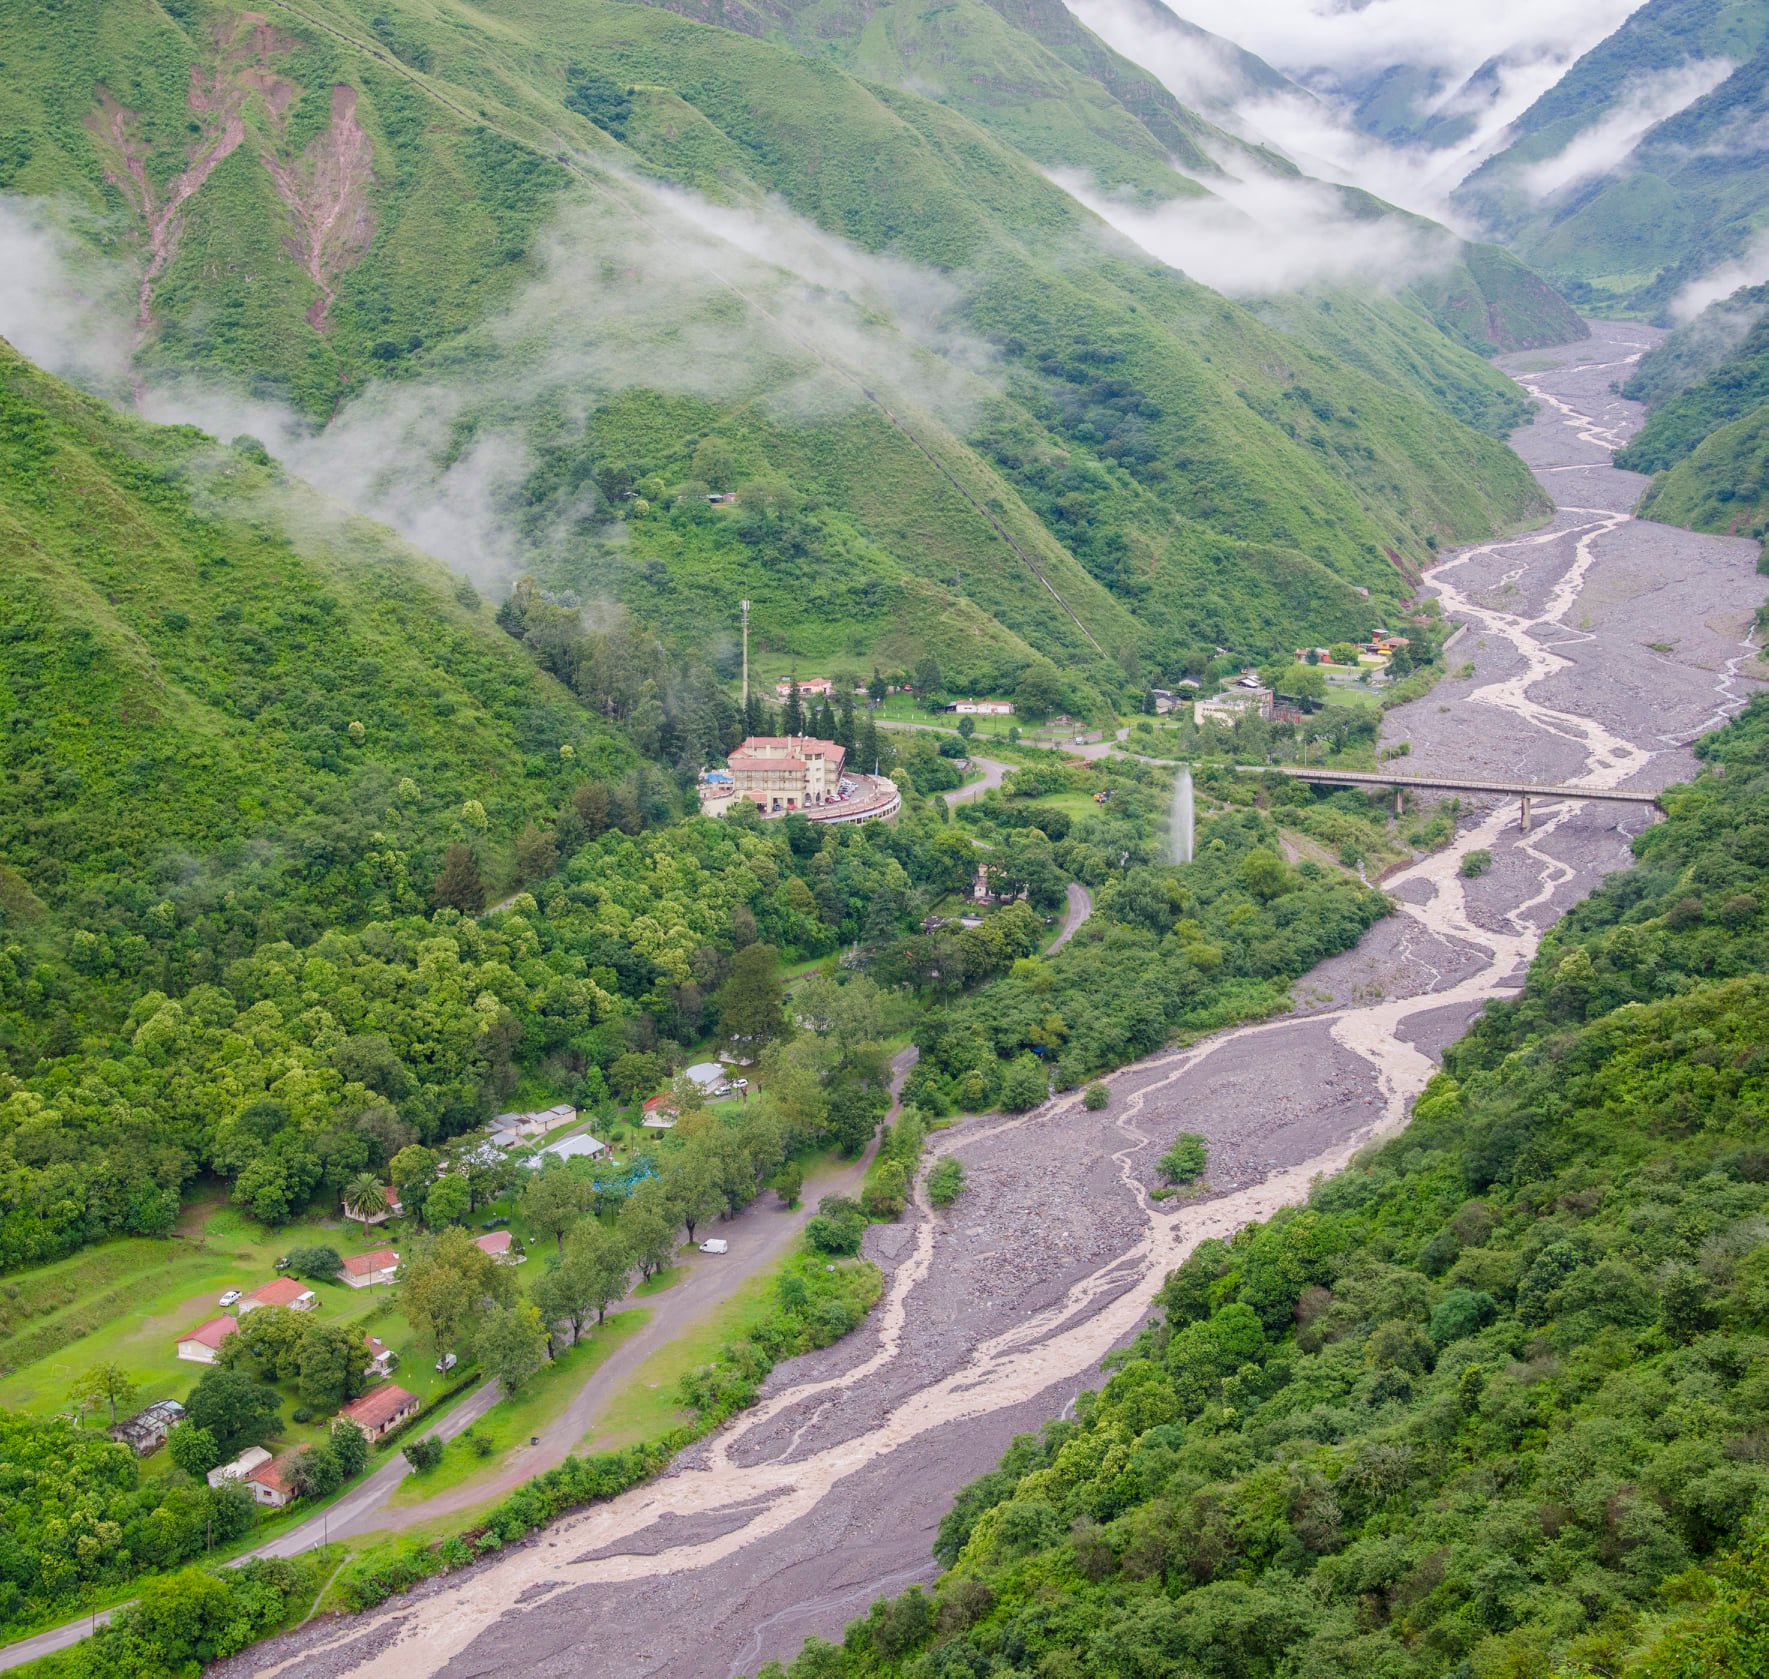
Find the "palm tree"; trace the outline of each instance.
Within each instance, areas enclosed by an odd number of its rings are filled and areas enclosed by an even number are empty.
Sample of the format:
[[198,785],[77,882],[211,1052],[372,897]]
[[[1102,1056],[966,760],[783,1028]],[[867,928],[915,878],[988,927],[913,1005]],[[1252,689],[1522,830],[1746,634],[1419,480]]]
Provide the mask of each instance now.
[[361,1219],[365,1231],[370,1220],[387,1211],[389,1204],[385,1187],[377,1174],[365,1171],[357,1174],[343,1187],[342,1198],[346,1216]]

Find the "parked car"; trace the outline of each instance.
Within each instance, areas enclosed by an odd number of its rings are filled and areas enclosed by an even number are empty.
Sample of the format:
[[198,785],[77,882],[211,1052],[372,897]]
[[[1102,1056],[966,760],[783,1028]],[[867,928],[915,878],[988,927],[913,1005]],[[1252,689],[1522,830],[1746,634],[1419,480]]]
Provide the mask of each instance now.
[[726,1254],[728,1250],[728,1241],[724,1239],[712,1238],[700,1243],[700,1252],[718,1255]]
[[290,1261],[287,1256],[281,1256],[276,1259],[274,1263],[274,1269],[279,1273],[285,1270],[289,1267]]
[[219,1299],[219,1305],[224,1308],[232,1306],[242,1298],[242,1291],[238,1289],[229,1289],[222,1294]]
[[434,1369],[438,1374],[447,1374],[455,1368],[458,1362],[457,1354],[450,1352],[435,1364]]
[[744,1078],[738,1078],[730,1081],[730,1088],[737,1090],[743,1090],[749,1088],[749,1081]]

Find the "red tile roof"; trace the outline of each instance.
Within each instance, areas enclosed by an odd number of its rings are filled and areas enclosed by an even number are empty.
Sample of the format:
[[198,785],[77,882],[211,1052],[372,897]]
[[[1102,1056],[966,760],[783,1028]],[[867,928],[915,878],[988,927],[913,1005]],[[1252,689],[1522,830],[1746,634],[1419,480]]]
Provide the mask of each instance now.
[[489,1255],[496,1256],[508,1252],[511,1244],[511,1234],[506,1229],[486,1234],[474,1239],[474,1245]]
[[305,1284],[293,1278],[279,1277],[251,1292],[246,1298],[265,1306],[288,1306],[312,1292]]
[[194,1341],[212,1349],[217,1348],[226,1337],[236,1332],[238,1328],[237,1319],[231,1314],[224,1314],[208,1321],[194,1330],[180,1337],[180,1342]]
[[388,1383],[341,1407],[339,1416],[356,1424],[367,1432],[378,1432],[403,1410],[417,1405],[416,1397],[396,1384]]
[[302,1445],[276,1456],[245,1476],[246,1481],[263,1485],[277,1492],[292,1492],[292,1471],[295,1461],[311,1447]]
[[342,1261],[343,1269],[354,1277],[396,1267],[399,1261],[397,1252],[390,1248],[384,1248],[357,1255],[346,1256]]

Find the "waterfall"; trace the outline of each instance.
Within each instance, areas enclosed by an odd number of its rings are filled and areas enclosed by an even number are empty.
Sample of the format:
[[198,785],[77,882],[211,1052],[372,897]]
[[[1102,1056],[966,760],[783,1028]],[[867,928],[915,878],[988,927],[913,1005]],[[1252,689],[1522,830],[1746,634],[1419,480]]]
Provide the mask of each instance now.
[[1171,845],[1174,864],[1186,864],[1193,861],[1195,838],[1195,817],[1192,773],[1189,764],[1181,764],[1176,780],[1171,811]]

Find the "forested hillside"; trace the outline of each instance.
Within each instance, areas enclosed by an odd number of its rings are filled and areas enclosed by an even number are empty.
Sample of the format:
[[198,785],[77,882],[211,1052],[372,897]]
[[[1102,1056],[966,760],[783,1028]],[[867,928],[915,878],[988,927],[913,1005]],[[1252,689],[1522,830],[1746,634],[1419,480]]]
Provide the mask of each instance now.
[[[1576,64],[1515,123],[1512,142],[1475,172],[1456,194],[1456,201],[1582,306],[1659,313],[1689,281],[1744,253],[1765,207],[1763,115],[1769,98],[1769,17],[1754,0],[1650,0]],[[1611,159],[1605,148],[1628,146],[1623,135],[1638,142]],[[1671,108],[1661,121],[1652,118],[1656,100]],[[1581,145],[1589,146],[1589,166],[1580,166]]]
[[1307,1206],[1198,1249],[1165,1285],[1160,1315],[1102,1388],[959,1495],[937,1545],[947,1571],[933,1588],[876,1605],[839,1649],[808,1647],[793,1674],[1228,1675],[1740,1675],[1763,1670],[1761,1501],[1769,1482],[1761,1444],[1769,1421],[1769,1155],[1763,1147],[1769,956],[1769,707],[1761,701],[1702,747],[1704,774],[1666,797],[1669,818],[1635,841],[1638,863],[1565,918],[1544,943],[1518,1001],[1491,1006],[1420,1099],[1409,1131],[1315,1191]]
[[1769,529],[1769,482],[1765,481],[1766,432],[1769,416],[1769,287],[1745,288],[1709,308],[1644,357],[1622,393],[1649,406],[1646,424],[1616,460],[1626,469],[1659,475],[1641,505],[1642,515],[1695,529],[1762,537]]
[[[384,461],[370,486],[468,483],[521,566],[586,599],[614,595],[678,642],[728,644],[734,595],[752,597],[760,646],[812,660],[940,657],[956,681],[1007,684],[1039,654],[1070,672],[1077,704],[1119,688],[1127,665],[1174,671],[1199,646],[1274,647],[1349,633],[1405,593],[1437,543],[1489,534],[1540,512],[1536,486],[1497,442],[1522,413],[1510,385],[1401,301],[1366,297],[1352,358],[1327,304],[1259,319],[1126,246],[1041,173],[1062,135],[1050,111],[1091,112],[1065,156],[1154,172],[1169,193],[1199,190],[1161,158],[1206,125],[1091,39],[1050,48],[987,12],[1054,90],[1026,130],[859,78],[787,45],[629,5],[521,0],[439,14],[413,0],[272,3],[261,16],[212,0],[107,4],[25,16],[0,67],[0,188],[59,201],[91,249],[122,266],[139,301],[137,368],[154,382],[215,381],[331,427],[345,462]],[[1549,294],[1489,254],[1437,277],[1430,305],[1466,342],[1486,344],[1514,313],[1535,333]],[[491,572],[511,559],[476,551],[471,523],[442,542],[451,562]],[[810,575],[830,592],[818,615],[802,609]]]
[[42,375],[0,343],[0,617],[0,687],[12,720],[2,746],[8,797],[0,803],[0,847],[15,920],[48,910],[145,909],[163,894],[227,897],[241,917],[291,929],[428,904],[430,879],[465,800],[477,801],[486,831],[504,842],[589,774],[609,775],[631,762],[631,753],[501,630],[469,584],[279,472],[250,438],[223,445],[191,430],[147,426]]

